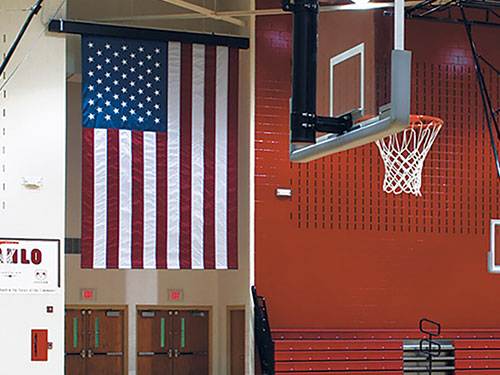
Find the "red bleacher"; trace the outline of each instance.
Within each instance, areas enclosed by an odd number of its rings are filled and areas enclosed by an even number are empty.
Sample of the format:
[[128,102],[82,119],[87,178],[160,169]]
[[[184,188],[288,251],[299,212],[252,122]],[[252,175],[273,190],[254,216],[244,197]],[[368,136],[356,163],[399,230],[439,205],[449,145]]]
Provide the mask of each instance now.
[[344,339],[330,331],[313,332],[309,331],[294,332],[288,331],[274,331],[275,343],[276,374],[343,374],[358,373],[374,375],[403,374],[403,344],[402,340],[362,338],[354,335],[348,335],[348,339]]
[[[276,375],[307,374],[321,375],[332,374],[340,375],[345,374],[388,375],[403,374],[404,369],[403,356],[403,340],[418,340],[425,337],[419,330],[284,330],[280,329],[271,331],[275,342]],[[446,339],[451,340],[455,348],[455,366],[457,374],[476,375],[500,374],[500,330],[493,329],[485,330],[445,330],[435,339]]]
[[401,372],[403,368],[403,341],[367,340],[287,340],[276,342],[276,370],[277,374],[286,373],[294,373],[308,371],[328,371],[332,372],[345,371],[370,371],[395,370]]
[[470,375],[477,374],[481,374],[485,375],[490,374],[500,374],[500,339],[488,339],[468,339],[454,340],[453,342],[455,349],[455,372],[458,374],[465,374]]

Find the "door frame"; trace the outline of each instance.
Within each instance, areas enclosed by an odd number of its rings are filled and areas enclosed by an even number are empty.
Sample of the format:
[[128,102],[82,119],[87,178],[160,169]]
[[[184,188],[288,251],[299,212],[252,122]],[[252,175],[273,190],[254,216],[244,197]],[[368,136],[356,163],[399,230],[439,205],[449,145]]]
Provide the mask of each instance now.
[[243,310],[245,319],[244,320],[244,342],[245,368],[246,366],[246,352],[247,346],[246,333],[247,335],[246,328],[246,305],[228,305],[226,308],[227,312],[226,317],[226,327],[227,335],[226,341],[227,351],[226,355],[227,357],[227,361],[226,365],[228,375],[231,368],[231,349],[230,345],[231,339],[231,312],[234,311]]
[[[208,329],[209,339],[208,348],[209,356],[208,354],[209,364],[209,375],[212,375],[213,359],[212,361],[213,351],[213,330],[212,326],[213,322],[213,307],[210,305],[197,305],[189,306],[181,305],[183,306],[169,305],[136,305],[136,321],[135,323],[137,327],[137,320],[141,311],[154,310],[168,311],[169,310],[204,310],[209,312],[209,325]],[[136,344],[138,337],[138,331],[136,328]],[[135,356],[138,357],[138,354],[136,350]]]
[[68,309],[82,310],[83,309],[105,310],[109,309],[114,310],[119,310],[123,312],[123,322],[124,326],[123,339],[123,369],[124,375],[128,375],[128,349],[129,345],[128,334],[128,305],[98,304],[70,304],[65,306],[65,310]]

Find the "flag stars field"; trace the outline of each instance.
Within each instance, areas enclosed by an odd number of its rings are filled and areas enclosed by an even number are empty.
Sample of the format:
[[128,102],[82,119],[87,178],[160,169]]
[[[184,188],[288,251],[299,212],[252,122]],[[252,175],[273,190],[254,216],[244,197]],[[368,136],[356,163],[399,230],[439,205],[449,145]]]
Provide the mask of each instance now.
[[[87,60],[89,64],[88,77],[88,91],[94,93],[88,103],[90,108],[96,104],[99,109],[91,111],[92,116],[87,116],[88,121],[93,122],[95,126],[99,127],[99,123],[112,121],[115,115],[122,122],[127,121],[131,124],[135,123],[143,125],[147,122],[146,118],[150,117],[153,110],[159,110],[160,106],[156,100],[152,101],[152,97],[160,99],[162,90],[160,85],[166,82],[165,72],[145,79],[146,76],[160,71],[161,63],[152,57],[162,54],[162,49],[158,47],[147,47],[143,46],[131,47],[127,43],[116,46],[112,43],[101,43],[97,41],[87,43],[88,51]],[[149,126],[156,126],[162,121],[157,117],[150,120]],[[145,102],[135,102],[136,96],[147,94]],[[130,101],[130,103],[120,99],[120,94],[126,94]],[[137,54],[143,54],[145,59],[137,59]],[[113,92],[112,86],[118,87],[119,92]],[[126,52],[130,60],[120,55]],[[115,64],[110,65],[112,59],[117,59]]]

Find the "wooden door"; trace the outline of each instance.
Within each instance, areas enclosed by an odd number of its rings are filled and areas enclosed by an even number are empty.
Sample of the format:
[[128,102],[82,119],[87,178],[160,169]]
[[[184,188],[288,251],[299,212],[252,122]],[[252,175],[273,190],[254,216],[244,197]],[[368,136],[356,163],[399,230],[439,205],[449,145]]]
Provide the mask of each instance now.
[[138,311],[137,318],[137,371],[138,375],[173,375],[173,360],[172,337],[173,312],[164,310],[145,310],[143,311]]
[[174,375],[209,375],[209,316],[208,311],[189,310],[174,311],[173,328],[174,366]]
[[230,310],[230,338],[229,342],[230,352],[230,375],[245,375],[245,310]]
[[85,310],[71,309],[67,309],[65,313],[65,375],[86,375],[86,342],[85,337],[86,327]]
[[88,310],[87,315],[88,342],[87,363],[87,375],[95,374],[110,375],[119,375],[123,374],[124,357],[124,350],[123,346],[124,340],[124,325],[123,312],[118,310]]
[[65,375],[124,375],[124,354],[125,322],[123,310],[97,309],[84,308],[86,309],[66,309],[65,324]]
[[209,311],[189,310],[139,310],[137,316],[137,375],[209,375]]

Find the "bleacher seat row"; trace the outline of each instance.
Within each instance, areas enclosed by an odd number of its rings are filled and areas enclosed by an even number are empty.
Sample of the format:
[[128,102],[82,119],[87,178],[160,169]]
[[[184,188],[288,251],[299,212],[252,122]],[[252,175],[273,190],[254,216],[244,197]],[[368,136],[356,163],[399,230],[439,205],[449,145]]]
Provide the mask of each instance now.
[[[275,347],[276,375],[304,375],[309,374],[313,375],[334,374],[392,375],[405,373],[404,340],[419,340],[425,337],[417,330],[272,330]],[[455,374],[472,375],[481,375],[500,374],[500,330],[469,330],[445,330],[435,339],[444,340],[450,340],[454,349],[454,370]]]

